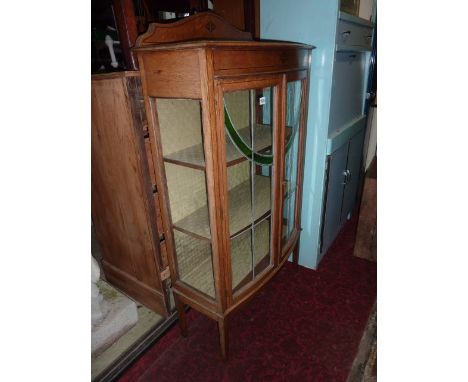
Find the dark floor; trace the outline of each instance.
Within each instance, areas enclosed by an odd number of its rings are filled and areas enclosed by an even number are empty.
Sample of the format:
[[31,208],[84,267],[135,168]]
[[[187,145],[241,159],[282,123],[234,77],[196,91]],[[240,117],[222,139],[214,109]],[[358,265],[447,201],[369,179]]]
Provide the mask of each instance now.
[[297,268],[288,262],[260,294],[247,305],[231,316],[229,360],[225,363],[220,356],[216,323],[193,310],[189,314],[189,335],[186,339],[179,335],[178,326],[174,327],[156,344],[150,349],[120,378],[120,382],[133,381],[303,381],[346,381],[357,353],[359,345],[376,297],[376,264],[353,256],[354,237],[358,218],[353,218],[346,225],[316,271],[301,267]]

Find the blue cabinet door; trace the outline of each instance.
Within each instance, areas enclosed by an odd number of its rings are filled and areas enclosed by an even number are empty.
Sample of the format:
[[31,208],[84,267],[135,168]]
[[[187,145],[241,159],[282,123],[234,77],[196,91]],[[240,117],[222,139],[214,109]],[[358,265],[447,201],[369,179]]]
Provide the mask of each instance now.
[[346,169],[348,174],[344,188],[343,203],[341,217],[341,221],[345,222],[347,218],[351,215],[355,206],[357,196],[357,192],[359,184],[359,180],[361,173],[361,167],[365,129],[362,129],[360,132],[350,139],[349,144],[347,164]]
[[348,144],[344,144],[329,156],[328,178],[327,182],[325,206],[322,231],[322,242],[319,261],[332,243],[341,228],[341,214],[343,195],[346,165],[347,161],[348,148]]

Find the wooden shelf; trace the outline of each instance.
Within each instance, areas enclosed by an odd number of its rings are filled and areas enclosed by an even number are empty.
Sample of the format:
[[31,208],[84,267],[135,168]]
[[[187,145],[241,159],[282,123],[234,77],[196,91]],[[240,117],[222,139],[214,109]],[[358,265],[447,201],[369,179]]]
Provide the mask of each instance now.
[[[235,236],[251,225],[252,221],[251,204],[251,188],[250,179],[228,191],[229,216],[230,237]],[[191,214],[181,219],[173,224],[174,228],[185,233],[196,237],[200,239],[211,240],[211,236],[209,226],[209,220],[208,207],[205,205]],[[271,207],[271,178],[259,175],[255,175],[255,198],[254,202],[255,210],[255,222],[263,219],[270,213]]]
[[[201,143],[176,152],[168,154],[164,156],[164,161],[201,170],[205,170],[205,161],[203,147]],[[257,124],[257,128],[255,130],[255,135],[254,139],[256,152],[263,152],[272,146],[271,126],[268,125]],[[227,165],[228,167],[239,163],[247,159],[233,144],[226,132],[226,153]],[[248,127],[239,130],[239,134],[250,147],[250,128]]]

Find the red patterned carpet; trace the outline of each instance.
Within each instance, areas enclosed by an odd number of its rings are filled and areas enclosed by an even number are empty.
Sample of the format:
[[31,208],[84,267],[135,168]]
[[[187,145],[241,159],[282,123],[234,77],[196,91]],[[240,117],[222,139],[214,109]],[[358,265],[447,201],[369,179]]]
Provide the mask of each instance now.
[[376,264],[353,256],[353,246],[357,220],[353,218],[346,226],[316,271],[301,267],[297,268],[288,263],[252,301],[231,316],[229,360],[223,363],[219,350],[217,326],[215,322],[192,310],[189,314],[189,335],[186,339],[180,336],[178,326],[174,326],[161,340],[150,349],[120,378],[118,382],[171,381],[313,381],[321,382],[346,381],[376,296]]

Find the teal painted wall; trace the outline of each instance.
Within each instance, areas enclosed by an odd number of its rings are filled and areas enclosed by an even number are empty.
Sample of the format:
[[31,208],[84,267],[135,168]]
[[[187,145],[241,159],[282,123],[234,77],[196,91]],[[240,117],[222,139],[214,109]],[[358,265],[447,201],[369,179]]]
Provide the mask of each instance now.
[[339,7],[339,0],[297,0],[293,1],[275,0],[260,0],[260,37],[266,39],[286,40],[310,44],[316,46],[312,54],[311,74],[310,85],[306,148],[302,210],[302,229],[299,260],[299,264],[313,269],[317,268],[319,257],[319,247],[320,225],[324,187],[325,165],[327,146],[329,114],[331,95],[336,29]]

